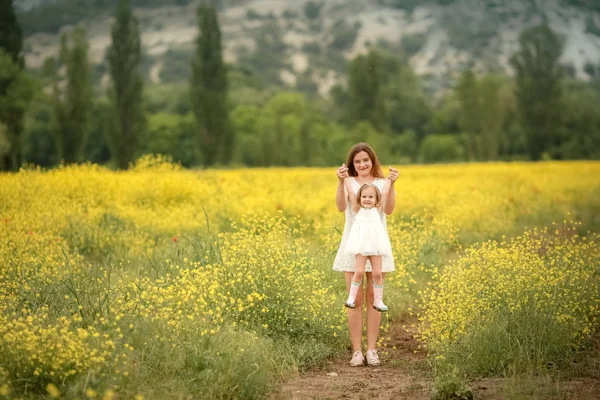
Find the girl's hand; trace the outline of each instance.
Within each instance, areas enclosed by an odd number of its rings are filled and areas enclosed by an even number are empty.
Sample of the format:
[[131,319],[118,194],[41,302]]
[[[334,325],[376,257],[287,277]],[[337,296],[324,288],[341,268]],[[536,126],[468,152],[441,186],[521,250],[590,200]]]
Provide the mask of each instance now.
[[344,164],[336,170],[336,173],[339,181],[341,184],[344,180],[346,178],[349,176],[348,173],[348,169],[345,165],[345,162]]
[[390,166],[389,168],[388,179],[390,179],[390,180],[392,184],[397,180],[399,175],[398,170]]

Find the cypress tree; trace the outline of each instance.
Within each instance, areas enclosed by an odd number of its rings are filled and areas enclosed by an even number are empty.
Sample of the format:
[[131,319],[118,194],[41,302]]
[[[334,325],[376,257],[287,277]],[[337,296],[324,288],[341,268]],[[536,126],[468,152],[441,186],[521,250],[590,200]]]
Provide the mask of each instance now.
[[22,31],[19,25],[14,11],[13,0],[0,0],[0,48],[3,48],[5,52],[11,56],[13,60],[20,68],[24,68],[24,59],[22,55],[23,36]]
[[[17,66],[18,70],[22,71],[24,67],[24,59],[22,54],[23,36],[22,31],[17,20],[12,0],[0,0],[0,48],[12,59],[12,63]],[[0,156],[0,170],[11,169],[16,172],[21,163],[21,144],[23,128],[24,107],[12,107],[8,102],[2,114],[0,122],[4,124],[9,148],[5,155]],[[0,97],[6,98],[8,95],[9,88],[14,87],[15,81],[18,79],[19,73],[7,74],[0,80]]]
[[563,69],[559,62],[563,45],[559,37],[546,25],[542,25],[522,31],[519,40],[521,49],[511,58],[511,63],[516,73],[516,95],[520,117],[526,134],[529,157],[533,160],[539,160],[543,152],[549,150],[552,145],[558,138],[563,111],[562,102],[562,83],[564,74]]
[[192,76],[190,82],[190,93],[193,110],[196,119],[198,136],[205,165],[211,165],[218,161],[226,163],[231,160],[234,144],[234,137],[229,119],[227,103],[228,97],[228,83],[226,69],[223,61],[221,35],[216,8],[202,3],[197,10],[199,33],[196,43],[197,47],[193,63]]
[[111,101],[111,124],[107,132],[109,147],[118,168],[126,169],[133,160],[146,124],[142,104],[143,80],[138,68],[141,54],[141,45],[138,21],[132,12],[129,0],[120,0],[115,12],[115,22],[112,28],[112,44],[108,52],[108,57],[112,82],[109,94]]
[[374,50],[370,50],[368,54],[357,57],[350,63],[348,77],[349,113],[350,119],[355,122],[362,121],[369,121],[376,129],[381,130],[387,125],[385,107],[385,98],[383,87],[384,74],[383,73],[383,61],[381,56]]
[[466,134],[468,158],[471,161],[479,159],[481,155],[481,150],[479,146],[483,129],[481,119],[482,108],[479,90],[479,82],[472,71],[469,69],[464,71],[456,88],[457,96],[461,104],[461,112],[459,120],[459,124],[464,133]]
[[[60,61],[66,68],[66,81],[64,94],[59,92],[57,80],[57,74],[55,74],[54,90],[55,96],[55,115],[57,146],[60,158],[67,163],[81,162],[84,142],[88,130],[89,118],[92,105],[92,89],[90,81],[90,68],[88,58],[88,45],[84,28],[76,27],[71,33],[70,38],[65,34],[61,35],[60,52]],[[69,47],[69,38],[72,43]]]

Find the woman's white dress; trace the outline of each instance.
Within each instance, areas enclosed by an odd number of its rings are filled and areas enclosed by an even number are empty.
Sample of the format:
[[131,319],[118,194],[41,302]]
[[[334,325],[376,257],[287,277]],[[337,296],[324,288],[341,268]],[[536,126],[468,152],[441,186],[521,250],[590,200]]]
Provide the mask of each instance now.
[[[349,204],[349,199],[347,199],[347,206],[345,212],[345,226],[341,242],[336,257],[334,261],[333,270],[341,272],[355,272],[355,256],[345,252],[349,234],[357,214],[354,213]],[[382,256],[382,272],[391,272],[395,270],[393,257],[391,254]],[[376,178],[373,183],[382,191],[386,180],[385,178]],[[387,230],[386,218],[385,213],[381,212],[380,217],[386,236],[389,237]],[[355,194],[359,191],[360,185],[355,178],[351,178],[352,190],[353,188]],[[365,271],[371,272],[371,266],[369,261],[367,260]]]

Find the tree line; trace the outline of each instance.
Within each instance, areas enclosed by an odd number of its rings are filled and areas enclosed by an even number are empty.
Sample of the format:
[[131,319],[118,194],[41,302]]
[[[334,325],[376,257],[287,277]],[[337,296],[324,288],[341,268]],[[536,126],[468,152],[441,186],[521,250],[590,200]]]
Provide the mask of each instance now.
[[[107,147],[115,167],[125,169],[136,158],[146,131],[146,116],[143,106],[143,80],[139,70],[141,51],[139,22],[133,14],[129,0],[120,0],[114,12],[115,19],[111,31],[112,42],[107,52],[110,78],[110,84],[105,96],[106,101],[101,109],[94,110],[95,95],[91,82],[86,32],[80,25],[61,35],[58,58],[46,59],[43,70],[51,85],[50,108],[42,118],[53,135],[53,144],[44,148],[38,145],[36,150],[54,150],[58,160],[70,163],[86,161],[88,142],[95,142]],[[209,165],[217,161],[229,162],[233,136],[229,127],[227,104],[227,81],[221,51],[221,39],[216,10],[213,6],[202,4],[197,11],[200,32],[197,43],[197,55],[193,65],[193,76],[190,83],[190,96],[198,122],[195,127],[204,162]],[[36,91],[40,92],[43,82],[36,82],[25,70],[22,52],[23,35],[15,14],[12,0],[0,0],[2,30],[0,34],[0,111],[0,170],[17,170],[28,159],[23,159],[24,115],[31,105]],[[90,130],[94,111],[96,111],[95,122],[101,121],[102,129]],[[90,134],[104,138],[93,138]]]
[[468,67],[462,73],[455,85],[440,98],[432,98],[405,58],[384,46],[372,47],[367,54],[356,56],[348,65],[346,82],[333,87],[328,98],[313,97],[301,92],[275,90],[242,65],[227,65],[223,60],[221,35],[217,12],[212,3],[202,3],[197,10],[198,34],[189,83],[184,86],[145,86],[140,70],[142,46],[138,23],[129,0],[120,0],[115,8],[111,34],[112,42],[106,53],[107,70],[111,79],[107,90],[100,90],[92,84],[86,32],[79,26],[61,35],[59,55],[44,62],[42,77],[35,77],[26,69],[22,52],[23,36],[11,0],[0,1],[0,170],[17,170],[25,162],[49,167],[57,164],[90,161],[125,169],[142,153],[163,153],[186,166],[236,165],[257,166],[334,165],[340,162],[343,151],[356,141],[369,141],[385,159],[394,162],[432,162],[600,158],[600,67],[596,80],[590,83],[573,79],[559,62],[563,46],[561,39],[545,24],[521,32],[519,49],[510,60],[515,74],[514,78],[499,74],[478,75]]

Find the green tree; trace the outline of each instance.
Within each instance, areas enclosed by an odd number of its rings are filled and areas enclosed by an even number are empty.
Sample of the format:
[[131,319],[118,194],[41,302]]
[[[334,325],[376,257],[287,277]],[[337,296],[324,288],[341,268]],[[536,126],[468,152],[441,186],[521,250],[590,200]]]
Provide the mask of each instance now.
[[326,147],[330,151],[329,144],[338,140],[332,137],[320,136],[315,135],[317,126],[322,127],[328,122],[306,99],[303,94],[296,92],[281,92],[272,97],[264,107],[260,108],[254,105],[241,105],[236,107],[232,113],[232,120],[235,126],[237,136],[236,147],[236,161],[253,166],[267,166],[276,165],[289,166],[322,164],[322,150]]
[[228,113],[228,83],[226,69],[223,62],[221,36],[217,13],[214,7],[201,4],[197,11],[199,33],[190,84],[190,91],[192,107],[197,123],[203,158],[205,165],[213,165],[217,160],[227,164],[232,158],[234,147],[234,136],[231,126]]
[[417,135],[413,130],[408,130],[396,136],[391,144],[391,149],[390,150],[395,158],[402,162],[412,162],[416,161],[418,154],[418,140]]
[[351,63],[349,67],[348,80],[348,109],[351,119],[355,122],[363,120],[371,123],[377,130],[381,130],[386,124],[386,117],[383,84],[384,77],[383,70],[383,60],[380,54],[375,50],[371,49],[368,54],[357,56]]
[[0,157],[5,156],[3,155],[7,154],[10,149],[10,143],[8,140],[7,128],[5,124],[0,123]]
[[[7,69],[0,80],[0,98],[8,99],[8,93],[10,89],[14,93],[15,88],[22,87],[22,82],[16,85],[15,80],[19,79],[19,72],[24,68],[24,59],[22,54],[23,36],[21,28],[17,20],[12,0],[0,0],[0,50],[2,50],[10,57],[12,62],[17,68],[17,72],[15,72],[13,67],[5,66]],[[9,149],[4,155],[0,155],[0,170],[11,168],[16,171],[21,162],[21,138],[23,130],[23,120],[25,109],[20,107],[10,107],[10,102],[7,102],[5,106],[11,108],[4,110],[3,116],[0,120],[5,126],[5,134]]]
[[92,107],[92,89],[90,81],[90,68],[88,58],[88,45],[85,30],[81,27],[75,27],[69,36],[63,32],[60,42],[60,62],[65,68],[66,74],[64,78],[64,90],[60,89],[57,64],[50,63],[46,66],[53,77],[53,89],[55,106],[54,117],[55,132],[59,157],[67,163],[81,162],[84,144],[88,131],[90,114]]
[[461,103],[457,95],[455,90],[447,94],[441,99],[440,103],[434,112],[432,117],[431,124],[432,133],[445,134],[458,134],[461,132],[460,121],[459,123],[460,117]]
[[307,101],[301,93],[283,92],[274,96],[264,107],[261,114],[260,129],[263,147],[262,151],[265,165],[278,165],[289,166],[309,164],[310,129],[309,113]]
[[339,149],[348,148],[355,144],[348,134],[346,127],[334,122],[323,119],[316,122],[311,128],[311,135],[313,146],[313,153],[311,159],[311,165],[328,166],[338,165],[344,162],[344,156],[340,154]]
[[455,136],[449,135],[428,135],[423,141],[420,148],[420,155],[421,161],[428,163],[431,162],[457,162],[463,160],[463,149]]
[[187,167],[197,164],[198,160],[197,147],[193,145],[195,139],[193,136],[194,116],[190,114],[183,116],[177,114],[166,112],[159,112],[149,116],[148,121],[148,135],[141,147],[142,153],[148,153],[161,154],[171,156],[174,161],[178,162]]
[[256,166],[265,165],[265,161],[263,155],[263,147],[260,129],[261,111],[256,105],[239,105],[233,111],[231,117],[236,134],[236,142],[235,161],[248,166]]
[[112,101],[106,96],[95,100],[90,114],[90,126],[87,138],[85,141],[83,152],[83,159],[98,164],[106,164],[112,161],[114,162],[114,157],[109,144],[109,130],[114,128],[112,116],[113,108]]
[[565,111],[565,120],[564,129],[560,145],[552,151],[552,155],[557,158],[564,159],[600,159],[600,115],[598,112],[598,106],[600,103],[600,96],[588,83],[579,81],[566,82],[564,101]]
[[50,167],[58,163],[56,145],[51,126],[53,111],[53,100],[49,94],[42,92],[35,96],[35,98],[30,105],[25,117],[25,125],[23,145],[23,162],[32,163],[45,167]]
[[0,47],[12,58],[13,62],[17,64],[19,68],[23,68],[24,64],[24,59],[22,54],[23,38],[22,31],[18,23],[14,9],[13,0],[0,0]]
[[139,70],[141,47],[138,21],[132,12],[129,0],[120,0],[115,12],[115,22],[112,28],[112,44],[108,51],[108,58],[112,83],[108,94],[112,104],[111,126],[107,131],[111,152],[118,168],[124,169],[128,168],[129,163],[133,161],[145,128],[145,119],[142,102],[143,80]]
[[561,126],[563,114],[562,105],[562,84],[564,72],[559,63],[563,45],[559,37],[546,25],[542,25],[522,31],[519,39],[520,49],[510,60],[516,74],[516,95],[521,122],[527,137],[528,154],[532,160],[539,160],[544,152],[548,150],[557,139]]
[[392,54],[386,56],[388,66],[384,75],[384,99],[388,115],[389,125],[392,130],[398,134],[410,130],[417,134],[415,137],[418,143],[422,140],[428,130],[432,117],[433,112],[429,99],[424,92],[420,80],[406,59],[401,59]]
[[5,52],[3,48],[0,48],[0,84],[2,88],[0,95],[0,124],[4,126],[2,139],[4,150],[0,156],[0,169],[11,169],[15,172],[21,165],[23,133],[23,117],[35,92],[35,83],[31,77],[16,63],[11,55]]
[[474,73],[470,69],[463,72],[456,88],[457,97],[461,104],[461,108],[459,120],[459,126],[466,135],[466,147],[468,159],[473,161],[480,158],[479,143],[481,135],[482,127],[481,115],[482,107],[478,85],[478,81]]
[[481,119],[482,123],[481,130],[480,155],[484,160],[497,160],[499,156],[502,143],[506,138],[503,130],[508,109],[512,100],[511,95],[506,89],[511,89],[504,76],[491,75],[487,75],[479,81],[479,90],[481,109]]
[[468,69],[463,73],[455,91],[456,98],[460,105],[458,121],[460,129],[464,134],[463,138],[468,160],[497,160],[499,156],[501,147],[505,145],[506,136],[504,130],[507,115],[512,99],[508,89],[512,89],[506,77],[498,75],[487,75],[479,79]]

